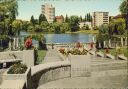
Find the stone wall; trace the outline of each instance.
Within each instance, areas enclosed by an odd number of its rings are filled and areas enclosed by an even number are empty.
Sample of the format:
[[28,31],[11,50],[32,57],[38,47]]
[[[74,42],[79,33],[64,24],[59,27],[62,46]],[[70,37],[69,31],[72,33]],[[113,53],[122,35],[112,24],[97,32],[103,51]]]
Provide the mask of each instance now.
[[22,51],[12,51],[0,52],[0,61],[5,60],[8,62],[10,59],[21,59],[23,63],[27,65],[29,67],[34,66],[35,59],[34,58],[34,50],[24,50]]
[[33,86],[31,87],[36,88],[39,86],[43,84],[51,81],[60,79],[70,77],[71,75],[70,71],[71,73],[71,65],[69,61],[62,61],[60,62],[56,62],[44,64],[41,64],[34,67],[32,67],[32,81],[33,83],[32,84]]

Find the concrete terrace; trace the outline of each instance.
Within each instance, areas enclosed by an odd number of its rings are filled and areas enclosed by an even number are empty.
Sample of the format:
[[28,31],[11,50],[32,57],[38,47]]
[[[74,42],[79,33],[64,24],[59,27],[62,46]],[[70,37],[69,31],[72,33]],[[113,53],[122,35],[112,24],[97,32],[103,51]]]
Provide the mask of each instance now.
[[[42,89],[55,88],[59,89],[70,88],[76,89],[74,88],[90,88],[97,89],[101,88],[110,89],[112,88],[117,89],[123,89],[128,87],[128,77],[127,72],[128,74],[127,67],[127,60],[117,60],[109,58],[105,58],[94,55],[88,54],[84,56],[69,56],[68,58],[71,63],[71,78],[66,78],[53,81],[49,82],[39,86],[37,89]],[[50,49],[47,54],[47,55],[45,59],[46,62],[49,62],[62,61],[57,51],[53,50]],[[49,57],[51,53],[53,58],[50,59]],[[57,57],[57,61],[56,59]]]

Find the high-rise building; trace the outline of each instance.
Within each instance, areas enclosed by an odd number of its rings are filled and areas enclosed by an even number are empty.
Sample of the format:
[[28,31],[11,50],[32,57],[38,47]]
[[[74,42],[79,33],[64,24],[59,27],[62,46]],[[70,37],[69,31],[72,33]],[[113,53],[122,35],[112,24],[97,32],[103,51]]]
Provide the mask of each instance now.
[[93,22],[93,27],[97,27],[96,26],[98,27],[103,24],[109,24],[109,12],[93,12],[93,19],[92,24]]
[[50,4],[46,3],[44,6],[43,4],[41,10],[42,8],[42,15],[43,13],[46,17],[48,22],[51,23],[54,21],[55,17],[55,7],[54,7]]

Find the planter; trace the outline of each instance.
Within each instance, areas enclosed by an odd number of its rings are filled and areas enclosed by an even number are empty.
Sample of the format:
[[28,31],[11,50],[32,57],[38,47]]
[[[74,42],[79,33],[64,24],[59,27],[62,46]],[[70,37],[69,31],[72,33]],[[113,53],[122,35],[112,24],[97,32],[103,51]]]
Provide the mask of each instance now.
[[[25,82],[27,88],[29,88],[31,84],[30,85],[31,77],[31,69],[29,67],[24,74],[7,74],[8,70],[2,75],[3,82],[7,80],[20,80]],[[17,83],[18,83],[18,82],[17,81]],[[9,86],[8,85],[8,87],[9,87]]]

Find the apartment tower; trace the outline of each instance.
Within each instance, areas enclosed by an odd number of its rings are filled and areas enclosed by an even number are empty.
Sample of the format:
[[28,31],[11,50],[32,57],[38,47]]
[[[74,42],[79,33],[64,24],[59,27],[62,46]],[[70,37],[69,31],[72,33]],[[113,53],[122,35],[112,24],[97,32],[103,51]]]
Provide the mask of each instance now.
[[54,7],[50,4],[46,3],[44,6],[43,4],[41,10],[42,8],[42,15],[43,13],[46,17],[48,22],[51,23],[54,21],[55,17],[55,7]]
[[93,27],[97,27],[96,26],[98,27],[103,24],[109,24],[109,12],[93,12],[93,22],[92,20]]

